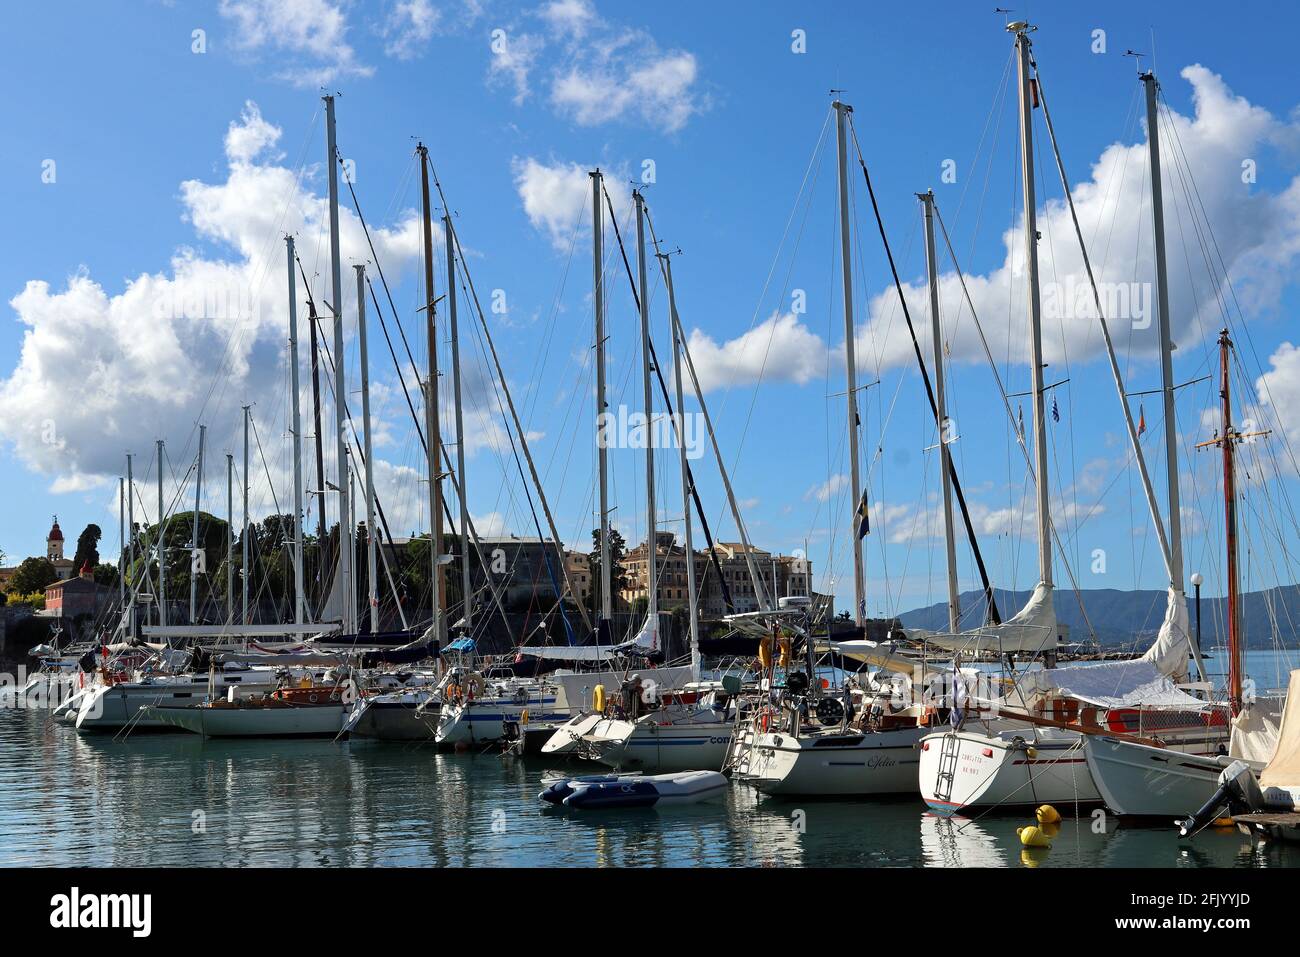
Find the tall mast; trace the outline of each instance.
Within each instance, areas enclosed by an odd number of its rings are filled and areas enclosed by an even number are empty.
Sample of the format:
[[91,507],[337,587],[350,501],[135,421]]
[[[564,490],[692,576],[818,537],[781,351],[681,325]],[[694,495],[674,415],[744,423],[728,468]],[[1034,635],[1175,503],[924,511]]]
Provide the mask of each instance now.
[[302,624],[305,620],[304,566],[303,553],[303,496],[301,418],[299,387],[298,325],[296,301],[296,288],[294,240],[290,234],[285,236],[287,258],[288,280],[290,371],[292,430],[294,517],[294,560],[295,624]]
[[1161,370],[1166,460],[1171,585],[1180,595],[1184,590],[1175,398],[1172,364],[1172,344],[1169,306],[1157,105],[1158,84],[1152,71],[1141,76],[1145,90],[1148,130],[1148,146],[1150,170],[1158,323],[1161,345]]
[[120,477],[119,482],[119,550],[118,567],[119,589],[119,610],[123,616],[124,634],[128,633],[127,607],[125,578],[126,572],[126,529],[125,506],[125,479]]
[[1046,425],[1038,255],[1037,251],[1036,202],[1033,159],[1032,108],[1030,85],[1030,42],[1028,34],[1033,28],[1021,20],[1008,25],[1007,29],[1016,34],[1020,111],[1021,152],[1028,292],[1028,315],[1030,326],[1030,349],[1038,538],[1039,578],[1042,584],[1051,587],[1053,580],[1047,460]]
[[158,605],[159,625],[164,627],[167,623],[165,588],[164,531],[165,509],[163,495],[163,469],[164,441],[160,439],[156,441],[157,449],[157,499],[159,520],[156,547],[157,560],[159,568],[158,583]]
[[[836,112],[838,191],[840,227],[847,391],[847,409],[850,467],[851,505],[856,516],[863,490],[861,485],[859,459],[859,421],[857,395],[855,343],[848,192],[847,143],[846,125],[851,106],[837,100],[832,104]],[[854,621],[859,628],[865,624],[865,576],[861,543],[855,520],[853,524],[850,544],[853,552],[854,580]]]
[[317,519],[317,546],[319,550],[317,580],[323,582],[323,578],[327,545],[325,520],[326,504],[326,487],[324,475],[319,370],[319,350],[317,338],[318,317],[308,289],[308,300],[311,356],[310,366],[311,370],[313,403],[315,464],[316,470],[316,494],[318,498]]
[[[596,400],[596,420],[600,524],[599,541],[600,563],[600,620],[607,630],[612,619],[612,577],[609,526],[608,481],[608,439],[606,406],[605,301],[603,251],[603,210],[601,200],[603,177],[597,168],[589,174],[592,180],[593,284],[593,300],[595,324]],[[601,632],[601,624],[597,625],[598,639]]]
[[226,621],[227,625],[233,624],[233,602],[234,580],[233,557],[234,538],[233,525],[234,516],[233,497],[233,457],[232,453],[227,453],[227,538],[226,561],[227,580],[226,587]]
[[463,420],[462,383],[459,346],[454,232],[450,214],[446,212],[443,219],[447,266],[449,328],[451,341],[454,413],[457,447],[456,470],[459,481],[459,547],[462,577],[461,584],[464,626],[467,632],[472,628],[473,620],[471,570],[469,558],[469,513],[466,493],[468,486],[466,478],[466,439]]
[[427,148],[421,143],[416,147],[420,158],[422,197],[425,287],[426,299],[425,312],[428,349],[428,374],[425,397],[430,520],[432,529],[430,552],[432,623],[435,638],[445,645],[446,633],[445,608],[445,582],[440,558],[443,552],[443,507],[438,465],[441,448],[438,385],[438,373],[431,206],[428,173]]
[[672,320],[676,337],[680,340],[686,372],[690,376],[693,390],[701,413],[719,471],[728,504],[740,538],[747,569],[755,586],[758,609],[768,607],[774,609],[778,606],[774,595],[770,603],[755,561],[747,530],[712,423],[703,392],[693,362],[683,327],[677,314],[673,313]]
[[642,346],[643,392],[643,406],[645,418],[647,546],[647,616],[657,636],[658,627],[656,521],[653,425],[651,377],[650,336],[644,219],[644,196],[638,191],[634,191],[637,220],[638,281]]
[[365,478],[367,549],[367,599],[371,635],[378,633],[378,584],[376,548],[375,497],[373,478],[373,464],[368,356],[365,308],[365,264],[355,264],[357,287],[357,313],[361,387],[362,392],[363,444],[365,463]]
[[134,518],[134,500],[133,457],[131,453],[127,453],[126,457],[127,473],[127,500],[128,548],[132,581],[130,591],[128,614],[129,635],[134,638],[136,634],[135,605],[138,588],[138,581],[135,565],[135,552],[136,536]]
[[199,434],[195,486],[195,501],[192,523],[189,610],[189,624],[197,624],[197,579],[194,557],[202,547],[199,540],[199,513],[201,502],[206,426],[199,425]]
[[243,407],[243,459],[242,492],[241,576],[242,584],[242,620],[245,625],[250,624],[249,601],[250,571],[249,566],[250,555],[249,542],[249,509],[248,505],[249,489],[249,427],[250,405]]
[[1235,444],[1239,439],[1232,422],[1230,383],[1230,357],[1232,345],[1228,330],[1223,329],[1219,338],[1221,366],[1221,403],[1222,431],[1219,443],[1222,449],[1227,553],[1227,613],[1229,672],[1229,699],[1232,713],[1235,717],[1242,709],[1241,623],[1240,617],[1235,472]]
[[[1148,130],[1148,143],[1152,205],[1158,325],[1161,342],[1161,368],[1166,468],[1169,541],[1168,561],[1171,587],[1180,602],[1185,602],[1176,413],[1172,360],[1173,348],[1169,302],[1158,120],[1158,83],[1153,72],[1149,71],[1141,76],[1145,89]],[[1207,678],[1197,635],[1189,633],[1188,637],[1202,682]]]
[[[353,529],[348,526],[348,484],[346,476],[346,460],[344,354],[338,198],[337,154],[334,103],[334,96],[328,95],[324,97],[326,103],[331,271],[332,286],[330,307],[334,320],[333,324],[335,387],[335,432],[338,475],[339,509],[339,543],[338,568],[340,594],[346,596],[352,594]],[[355,606],[343,608],[343,634],[355,634]]]
[[923,202],[932,341],[932,348],[935,376],[935,395],[942,492],[943,522],[947,565],[948,619],[950,633],[955,634],[959,631],[960,611],[957,578],[949,441],[949,422],[946,411],[943,341],[939,310],[938,269],[935,248],[934,217],[934,194],[932,190],[918,196]]
[[[667,254],[659,254],[664,265],[669,299],[670,321],[673,328],[673,345],[674,379],[676,394],[676,411],[672,418],[676,427],[681,476],[681,487],[684,515],[684,540],[689,618],[689,633],[692,674],[695,680],[699,679],[700,667],[698,599],[692,531],[690,474],[686,444],[681,341],[677,333],[675,294],[671,270],[671,257]],[[773,589],[775,593],[775,572]]]

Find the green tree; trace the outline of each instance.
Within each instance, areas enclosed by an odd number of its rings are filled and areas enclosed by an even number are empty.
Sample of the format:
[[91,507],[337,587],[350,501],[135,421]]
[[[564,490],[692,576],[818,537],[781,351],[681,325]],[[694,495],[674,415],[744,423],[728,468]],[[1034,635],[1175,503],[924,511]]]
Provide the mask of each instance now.
[[99,565],[100,556],[97,548],[102,536],[102,529],[96,524],[92,523],[87,525],[78,537],[76,550],[74,555],[72,573],[78,575],[87,561],[92,569]]
[[[610,528],[609,548],[611,563],[611,590],[613,603],[616,611],[621,604],[620,595],[631,586],[625,565],[626,551],[626,541],[618,530]],[[601,599],[601,561],[600,530],[595,528],[592,532],[593,548],[588,555],[591,586],[589,590],[590,606],[593,614],[599,611]]]
[[44,588],[58,579],[58,575],[52,563],[44,557],[33,557],[25,560],[20,564],[10,582],[9,591],[16,595],[27,595],[33,593],[42,593]]

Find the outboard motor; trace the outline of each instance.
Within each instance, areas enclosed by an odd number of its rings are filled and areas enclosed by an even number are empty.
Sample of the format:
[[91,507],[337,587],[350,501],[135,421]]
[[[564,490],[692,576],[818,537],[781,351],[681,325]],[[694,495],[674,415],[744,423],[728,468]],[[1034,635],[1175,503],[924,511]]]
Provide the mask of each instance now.
[[1180,839],[1193,836],[1214,820],[1225,805],[1232,811],[1246,813],[1263,809],[1264,800],[1253,771],[1244,761],[1236,760],[1219,774],[1219,786],[1205,805],[1192,816],[1180,824],[1179,833]]

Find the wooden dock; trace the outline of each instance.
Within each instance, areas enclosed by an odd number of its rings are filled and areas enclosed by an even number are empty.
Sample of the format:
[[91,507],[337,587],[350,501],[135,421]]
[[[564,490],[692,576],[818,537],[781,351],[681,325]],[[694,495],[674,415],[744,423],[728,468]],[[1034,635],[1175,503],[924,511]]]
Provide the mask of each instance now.
[[1300,812],[1261,812],[1232,816],[1233,822],[1242,833],[1255,837],[1287,842],[1300,842]]

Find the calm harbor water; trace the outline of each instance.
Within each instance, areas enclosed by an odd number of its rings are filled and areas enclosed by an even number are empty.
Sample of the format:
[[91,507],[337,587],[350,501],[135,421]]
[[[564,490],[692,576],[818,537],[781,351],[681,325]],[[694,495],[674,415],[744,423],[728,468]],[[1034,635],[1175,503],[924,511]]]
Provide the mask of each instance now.
[[[679,808],[578,813],[543,807],[536,799],[544,774],[561,766],[545,761],[511,761],[495,755],[438,754],[429,747],[371,742],[204,741],[190,735],[135,735],[125,741],[84,735],[50,722],[48,712],[0,707],[0,865],[159,866],[869,866],[938,866],[1275,867],[1300,865],[1300,850],[1284,847],[1257,848],[1233,830],[1206,831],[1191,842],[1179,842],[1172,828],[1116,828],[1094,834],[1092,818],[1068,819],[1049,851],[1023,852],[1015,830],[1028,821],[1023,813],[945,820],[929,814],[919,801],[775,801],[737,784],[722,801]],[[1272,657],[1253,662],[1261,688],[1276,685]]]

